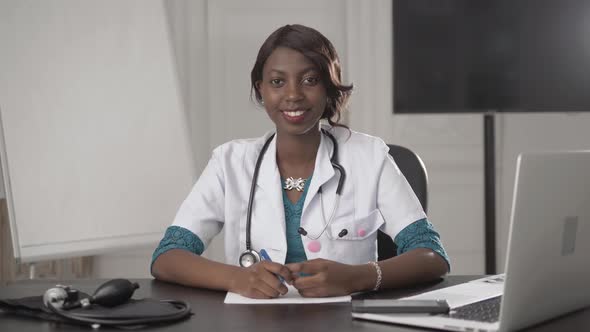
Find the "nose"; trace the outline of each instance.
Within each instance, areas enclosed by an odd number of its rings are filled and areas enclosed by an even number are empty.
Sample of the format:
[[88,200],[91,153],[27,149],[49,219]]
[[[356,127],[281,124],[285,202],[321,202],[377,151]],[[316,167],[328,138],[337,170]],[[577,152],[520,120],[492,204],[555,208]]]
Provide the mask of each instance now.
[[296,101],[300,100],[303,96],[300,85],[295,83],[289,83],[291,84],[287,84],[286,95],[286,100],[289,101]]

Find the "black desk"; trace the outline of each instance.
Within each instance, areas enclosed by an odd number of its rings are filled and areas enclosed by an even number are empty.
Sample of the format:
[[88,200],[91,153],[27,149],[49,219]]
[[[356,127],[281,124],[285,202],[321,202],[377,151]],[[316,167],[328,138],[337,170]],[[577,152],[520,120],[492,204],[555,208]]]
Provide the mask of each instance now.
[[[181,299],[190,302],[194,314],[190,319],[170,325],[149,329],[149,331],[162,331],[173,332],[188,331],[192,332],[205,331],[219,332],[232,331],[247,331],[264,332],[268,331],[297,332],[323,331],[327,332],[368,331],[417,331],[418,329],[394,325],[376,323],[351,319],[349,303],[332,304],[282,305],[227,305],[223,303],[225,292],[193,289],[148,279],[136,280],[141,286],[135,293],[135,298],[150,297],[164,299]],[[60,324],[0,314],[0,332],[56,331],[93,331],[90,327]],[[590,331],[590,309],[586,309],[535,327],[530,331]],[[43,294],[46,289],[54,286],[55,282],[39,281],[24,281],[0,288],[0,298],[16,298]],[[448,286],[474,279],[480,276],[451,276],[440,282],[401,291],[388,291],[372,294],[366,294],[364,298],[391,298],[411,295],[425,291]],[[87,293],[91,293],[105,280],[79,280],[69,284]],[[98,331],[110,331],[115,329],[101,327]]]

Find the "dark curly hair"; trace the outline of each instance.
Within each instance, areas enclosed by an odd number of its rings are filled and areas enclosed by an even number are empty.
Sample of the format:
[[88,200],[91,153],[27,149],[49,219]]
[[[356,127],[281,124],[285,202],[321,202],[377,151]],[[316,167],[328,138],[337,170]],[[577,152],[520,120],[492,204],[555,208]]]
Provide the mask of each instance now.
[[315,29],[301,25],[294,24],[281,27],[272,33],[265,41],[262,45],[259,51],[253,68],[251,72],[251,93],[253,93],[257,102],[261,105],[262,99],[260,92],[256,86],[256,82],[262,80],[263,67],[268,58],[275,49],[279,47],[286,47],[297,51],[301,53],[306,57],[316,66],[320,73],[322,81],[326,89],[328,99],[325,110],[321,118],[327,119],[330,125],[344,126],[338,123],[341,116],[341,112],[346,106],[353,89],[353,85],[343,85],[341,81],[341,70],[339,58],[335,49],[330,41],[323,35]]

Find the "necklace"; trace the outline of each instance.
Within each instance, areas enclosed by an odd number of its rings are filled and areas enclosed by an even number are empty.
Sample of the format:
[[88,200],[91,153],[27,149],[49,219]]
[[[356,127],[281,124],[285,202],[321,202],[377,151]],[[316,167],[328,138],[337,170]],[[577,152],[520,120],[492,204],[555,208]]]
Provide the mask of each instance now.
[[283,189],[290,191],[290,190],[295,189],[300,192],[304,190],[306,179],[289,177],[284,181],[284,185]]

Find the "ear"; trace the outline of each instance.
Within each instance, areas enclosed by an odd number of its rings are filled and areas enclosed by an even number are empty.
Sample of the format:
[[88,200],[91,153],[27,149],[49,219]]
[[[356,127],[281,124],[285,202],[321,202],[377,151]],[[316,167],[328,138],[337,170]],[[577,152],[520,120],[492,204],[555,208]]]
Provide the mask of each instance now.
[[260,87],[261,81],[259,81],[261,80],[257,81],[254,83],[255,89],[259,91],[260,93]]

